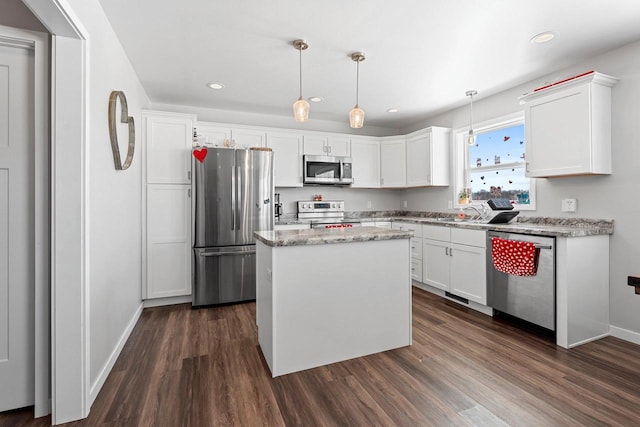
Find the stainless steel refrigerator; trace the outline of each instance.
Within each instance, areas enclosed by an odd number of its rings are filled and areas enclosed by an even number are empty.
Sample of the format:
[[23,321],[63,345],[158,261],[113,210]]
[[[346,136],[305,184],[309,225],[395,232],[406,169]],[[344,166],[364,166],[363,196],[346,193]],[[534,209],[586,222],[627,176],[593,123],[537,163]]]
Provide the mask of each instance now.
[[256,268],[254,231],[273,229],[274,214],[273,209],[273,179],[272,175],[273,155],[271,151],[216,148],[209,148],[203,162],[194,161],[195,226],[192,306],[201,306],[251,300],[256,299]]

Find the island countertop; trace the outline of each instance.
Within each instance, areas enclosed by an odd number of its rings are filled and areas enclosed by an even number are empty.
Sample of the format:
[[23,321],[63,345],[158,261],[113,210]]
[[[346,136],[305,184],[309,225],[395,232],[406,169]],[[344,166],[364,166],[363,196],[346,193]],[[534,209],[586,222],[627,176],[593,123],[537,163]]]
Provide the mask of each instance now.
[[309,245],[316,245],[342,243],[374,241],[401,239],[408,239],[413,237],[413,232],[405,230],[389,229],[378,227],[354,227],[356,228],[315,229],[258,231],[254,233],[256,239],[271,247],[284,246]]

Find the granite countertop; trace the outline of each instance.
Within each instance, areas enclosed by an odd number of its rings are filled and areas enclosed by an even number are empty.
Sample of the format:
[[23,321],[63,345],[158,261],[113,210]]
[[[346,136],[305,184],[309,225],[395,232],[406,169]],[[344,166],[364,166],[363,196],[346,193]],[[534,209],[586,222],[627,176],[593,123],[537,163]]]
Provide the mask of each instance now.
[[557,218],[531,218],[523,217],[506,224],[493,224],[479,223],[467,220],[459,221],[440,221],[436,218],[414,217],[393,217],[392,221],[398,221],[432,225],[463,228],[506,232],[539,235],[558,237],[583,237],[597,235],[608,235],[613,234],[613,221],[609,220],[577,219]]
[[275,247],[284,246],[311,245],[342,243],[376,241],[399,239],[408,239],[414,236],[411,231],[395,230],[377,227],[358,227],[356,228],[320,229],[288,230],[258,231],[254,233],[255,238],[269,246]]

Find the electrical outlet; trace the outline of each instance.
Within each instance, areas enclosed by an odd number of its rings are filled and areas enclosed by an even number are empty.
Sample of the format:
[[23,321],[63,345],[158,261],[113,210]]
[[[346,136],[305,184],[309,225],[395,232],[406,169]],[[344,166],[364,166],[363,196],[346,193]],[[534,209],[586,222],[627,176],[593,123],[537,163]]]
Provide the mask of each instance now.
[[405,200],[403,203],[403,207],[406,208],[408,207],[408,202]]
[[453,204],[452,200],[449,200],[447,203],[447,208],[449,209],[453,209]]
[[564,212],[576,212],[577,210],[577,199],[564,199],[562,200],[561,211]]
[[372,203],[369,199],[369,201],[367,201],[367,208],[370,209],[372,208]]

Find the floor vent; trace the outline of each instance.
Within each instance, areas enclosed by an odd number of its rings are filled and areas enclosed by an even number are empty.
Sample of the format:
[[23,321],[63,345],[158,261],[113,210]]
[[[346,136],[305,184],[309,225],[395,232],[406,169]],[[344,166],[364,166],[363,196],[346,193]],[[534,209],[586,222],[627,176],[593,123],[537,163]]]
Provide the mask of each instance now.
[[454,299],[461,302],[465,304],[469,304],[469,300],[465,298],[458,296],[449,292],[445,292],[445,295],[449,298]]

